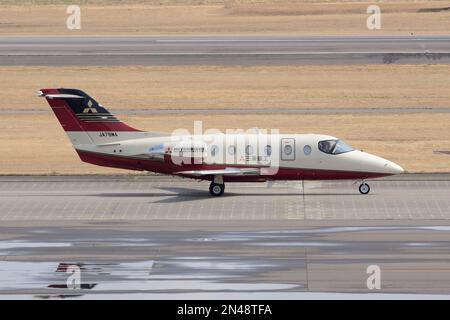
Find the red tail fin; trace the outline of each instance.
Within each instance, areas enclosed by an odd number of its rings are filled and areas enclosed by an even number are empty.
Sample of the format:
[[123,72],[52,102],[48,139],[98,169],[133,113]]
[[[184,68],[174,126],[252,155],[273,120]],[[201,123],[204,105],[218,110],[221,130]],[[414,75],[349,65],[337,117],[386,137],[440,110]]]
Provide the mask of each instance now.
[[65,131],[100,131],[104,132],[113,131],[140,131],[129,126],[118,119],[83,91],[76,89],[40,89],[41,95],[45,97]]

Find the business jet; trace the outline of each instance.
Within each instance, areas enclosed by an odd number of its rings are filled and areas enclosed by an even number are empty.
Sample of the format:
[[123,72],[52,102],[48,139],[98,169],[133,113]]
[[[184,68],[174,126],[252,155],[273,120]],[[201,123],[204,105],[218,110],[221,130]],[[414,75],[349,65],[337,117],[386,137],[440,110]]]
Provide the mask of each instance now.
[[279,180],[338,180],[343,179],[360,181],[359,190],[360,194],[368,194],[371,189],[365,179],[401,174],[405,171],[398,165],[390,161],[374,155],[354,149],[343,141],[333,136],[314,134],[279,134],[255,132],[245,133],[218,133],[202,134],[145,132],[131,127],[118,119],[94,99],[80,89],[41,89],[37,94],[46,99],[70,140],[82,161],[100,166],[160,173],[210,181],[209,193],[213,196],[220,196],[224,194],[226,182],[259,182]]

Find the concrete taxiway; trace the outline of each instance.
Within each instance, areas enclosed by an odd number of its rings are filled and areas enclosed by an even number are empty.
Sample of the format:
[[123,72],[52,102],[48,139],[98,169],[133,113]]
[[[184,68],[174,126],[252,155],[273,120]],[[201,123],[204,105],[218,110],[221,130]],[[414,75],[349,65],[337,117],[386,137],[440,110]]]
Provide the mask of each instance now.
[[[398,114],[433,113],[450,113],[450,108],[446,107],[430,107],[425,107],[383,108],[284,108],[253,108],[249,109],[235,108],[230,107],[226,109],[221,108],[207,109],[192,109],[190,108],[176,109],[114,109],[115,115],[174,115],[187,114],[191,115],[232,114],[263,114],[267,115],[278,114],[318,114],[316,115],[327,114],[335,115],[342,114]],[[52,114],[52,110],[39,108],[28,109],[24,108],[20,109],[16,108],[5,108],[0,110],[0,114],[10,115],[45,114]]]
[[377,37],[336,36],[334,37],[0,37],[0,65],[44,65],[48,66],[69,65],[232,65],[288,65],[327,64],[420,63],[450,63],[450,36],[381,36]]
[[309,220],[334,219],[356,220],[375,219],[419,220],[430,219],[450,219],[450,176],[414,175],[405,180],[375,180],[370,182],[371,192],[366,198],[358,193],[358,185],[352,181],[342,182],[317,182],[313,181],[262,183],[228,183],[225,197],[211,198],[208,192],[209,183],[167,176],[97,176],[11,177],[5,176],[0,178],[0,221],[19,220],[131,220],[282,220],[296,219]]
[[[333,292],[347,293],[349,298],[388,298],[450,297],[450,175],[408,175],[370,182],[372,190],[368,196],[358,195],[357,186],[349,182],[307,182],[247,183],[227,184],[227,194],[219,199],[210,197],[207,190],[208,183],[162,176],[5,176],[0,179],[0,297],[7,298],[248,298],[334,298]],[[367,289],[367,267],[377,265],[381,271],[381,290]],[[80,268],[81,286],[69,289],[66,283],[70,267]]]

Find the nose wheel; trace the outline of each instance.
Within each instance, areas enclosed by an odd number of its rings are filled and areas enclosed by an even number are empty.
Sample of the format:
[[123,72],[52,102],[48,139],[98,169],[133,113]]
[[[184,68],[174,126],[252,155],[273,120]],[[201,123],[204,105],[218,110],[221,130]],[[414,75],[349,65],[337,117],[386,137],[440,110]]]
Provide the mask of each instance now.
[[359,186],[359,191],[360,193],[365,195],[369,193],[370,191],[370,186],[366,183],[365,182],[363,183]]
[[210,194],[213,196],[222,196],[224,192],[225,188],[225,184],[223,183],[221,184],[212,182],[210,185],[209,190]]

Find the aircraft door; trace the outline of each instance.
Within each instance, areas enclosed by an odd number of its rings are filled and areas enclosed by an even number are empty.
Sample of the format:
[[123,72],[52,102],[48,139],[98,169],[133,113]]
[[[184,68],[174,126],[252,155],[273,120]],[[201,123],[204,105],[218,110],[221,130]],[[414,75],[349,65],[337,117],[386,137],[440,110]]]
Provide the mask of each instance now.
[[286,161],[291,161],[295,160],[295,139],[293,138],[282,138],[281,141],[281,160]]

